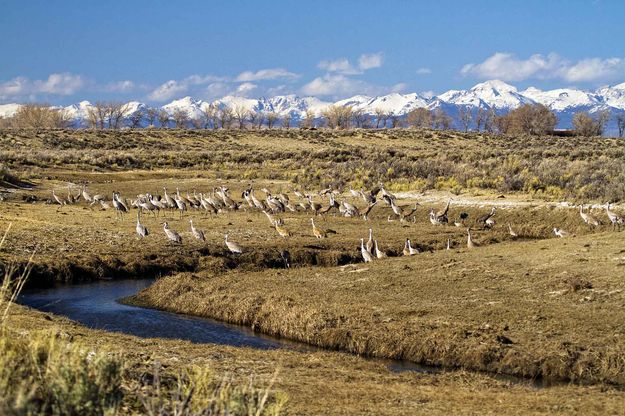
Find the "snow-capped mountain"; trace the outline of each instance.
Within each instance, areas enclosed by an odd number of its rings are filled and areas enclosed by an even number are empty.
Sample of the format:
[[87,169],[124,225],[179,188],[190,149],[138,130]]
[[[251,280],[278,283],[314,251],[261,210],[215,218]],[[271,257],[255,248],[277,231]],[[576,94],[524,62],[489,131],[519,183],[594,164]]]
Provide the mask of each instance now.
[[[203,109],[212,104],[218,107],[243,108],[250,111],[267,113],[272,112],[276,113],[281,117],[288,115],[296,122],[304,117],[309,110],[318,118],[330,105],[341,106],[349,106],[373,117],[381,111],[403,117],[413,109],[422,107],[432,109],[440,108],[456,120],[456,126],[460,125],[458,118],[459,109],[466,108],[475,112],[479,108],[493,109],[500,115],[522,105],[539,103],[546,106],[556,113],[560,128],[571,128],[572,116],[579,111],[595,112],[608,109],[612,114],[625,113],[625,83],[600,88],[595,91],[588,91],[566,88],[545,91],[531,87],[522,91],[498,79],[480,83],[467,90],[451,90],[432,97],[426,97],[415,93],[407,94],[394,93],[376,97],[358,95],[335,102],[327,102],[314,97],[301,97],[294,95],[286,95],[254,99],[236,96],[226,96],[211,102],[187,97],[181,98],[159,107],[171,114],[177,110],[184,110],[191,119],[200,117]],[[64,108],[76,121],[75,126],[87,126],[88,113],[92,105],[87,100]],[[0,117],[9,117],[17,111],[19,104],[2,104],[0,108]],[[127,116],[147,108],[146,104],[134,101],[128,104]],[[607,127],[608,134],[614,132],[614,120]]]

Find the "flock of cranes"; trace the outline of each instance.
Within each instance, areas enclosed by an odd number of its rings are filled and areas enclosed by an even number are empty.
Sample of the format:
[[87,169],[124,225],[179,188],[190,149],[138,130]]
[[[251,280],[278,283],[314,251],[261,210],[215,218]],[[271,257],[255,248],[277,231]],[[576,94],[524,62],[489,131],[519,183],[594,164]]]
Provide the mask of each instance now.
[[[315,223],[315,217],[333,212],[348,218],[362,217],[366,222],[372,209],[381,201],[391,209],[394,215],[388,215],[388,221],[416,221],[415,213],[419,205],[399,206],[396,197],[382,186],[377,187],[370,191],[349,189],[352,198],[362,199],[366,205],[361,208],[343,198],[339,191],[328,188],[319,192],[318,196],[328,201],[327,205],[314,200],[314,194],[293,190],[294,198],[285,193],[274,194],[266,188],[259,189],[264,196],[260,198],[250,185],[241,193],[241,200],[237,201],[232,197],[229,188],[225,186],[215,187],[209,194],[199,193],[194,190],[183,195],[177,187],[175,193],[168,193],[167,188],[163,187],[163,195],[140,194],[134,199],[123,199],[119,192],[113,191],[110,203],[103,194],[91,195],[84,186],[74,193],[69,186],[66,197],[60,197],[53,189],[51,202],[60,206],[76,204],[82,199],[91,207],[98,204],[102,210],[113,209],[119,221],[132,209],[137,209],[136,224],[136,233],[140,239],[150,236],[150,231],[141,221],[141,216],[144,212],[156,218],[165,212],[177,213],[181,220],[189,210],[202,211],[210,215],[224,212],[242,210],[254,210],[262,212],[280,237],[287,239],[293,235],[278,214],[288,212],[307,211],[314,215],[310,218],[313,236],[318,239],[324,239],[337,231],[322,228]],[[360,246],[362,258],[366,262],[388,257],[387,253],[379,249],[378,241],[373,237],[373,231],[370,227],[368,239],[362,238]],[[449,212],[452,200],[449,200],[443,209],[438,211],[432,208],[429,212],[429,220],[433,226],[450,225]],[[476,248],[479,244],[473,239],[472,228],[466,224],[468,216],[467,212],[461,212],[453,221],[453,226],[466,228],[468,249]],[[475,219],[475,226],[485,230],[493,228],[495,224],[496,207],[492,207],[491,211]],[[621,229],[625,224],[625,219],[612,211],[608,202],[604,207],[612,229]],[[165,221],[162,224],[166,239],[174,244],[182,244],[182,236]],[[579,205],[580,218],[591,228],[599,227],[603,223],[586,211],[584,205]],[[234,254],[242,254],[245,250],[241,245],[229,239],[229,234],[224,234],[224,242],[229,251]],[[191,237],[205,243],[206,233],[195,226],[193,219],[189,219]],[[413,256],[421,251],[413,246],[411,240],[406,238],[402,252],[403,256]],[[560,228],[553,228],[554,236],[562,238],[575,235]],[[511,224],[507,224],[509,234],[514,239],[520,236],[513,229]],[[288,266],[290,255],[286,251],[280,255]],[[448,238],[446,248],[451,249],[451,242]]]

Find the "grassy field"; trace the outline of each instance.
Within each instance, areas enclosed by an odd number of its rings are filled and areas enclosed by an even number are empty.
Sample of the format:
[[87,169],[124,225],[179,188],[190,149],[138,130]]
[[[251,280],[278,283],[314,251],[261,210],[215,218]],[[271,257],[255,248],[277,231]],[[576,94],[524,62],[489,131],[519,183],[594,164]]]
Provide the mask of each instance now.
[[[32,255],[31,286],[92,279],[161,276],[157,283],[128,301],[141,305],[244,324],[264,333],[291,338],[341,352],[264,351],[161,340],[149,340],[88,330],[63,319],[16,307],[8,322],[12,332],[58,330],[77,335],[84,344],[126,351],[125,361],[132,367],[159,360],[172,375],[192,364],[210,367],[217,375],[234,374],[239,381],[254,374],[265,387],[278,367],[280,372],[272,391],[288,396],[285,412],[294,414],[524,413],[617,413],[625,401],[625,344],[623,340],[625,256],[621,233],[612,230],[604,210],[599,205],[590,212],[604,223],[594,229],[583,223],[577,208],[558,201],[598,203],[623,200],[623,141],[602,139],[495,137],[430,131],[277,132],[154,131],[126,132],[52,131],[0,131],[0,163],[5,163],[7,180],[18,177],[21,183],[0,201],[0,230],[12,223],[12,233],[0,249],[2,263],[25,266]],[[279,214],[291,236],[282,238],[264,214],[247,206],[214,214],[191,210],[181,219],[176,211],[141,216],[151,235],[140,240],[135,233],[136,209],[118,219],[114,210],[79,202],[62,206],[51,203],[52,190],[63,197],[85,185],[92,194],[111,196],[114,190],[129,200],[142,193],[204,192],[226,184],[235,200],[242,201],[241,192],[251,184],[261,198],[263,188],[286,193],[296,205],[295,189],[313,193],[315,202],[329,204],[317,191],[329,185],[343,191],[337,198],[365,208],[365,202],[347,191],[380,184],[398,195],[398,204],[416,212],[402,223],[384,202],[377,203],[367,220],[341,217],[336,211],[318,217],[303,209]],[[381,363],[351,354],[415,361],[457,370],[434,374],[392,373]],[[369,227],[388,258],[362,264],[360,238],[368,239]],[[450,222],[467,213],[465,226],[430,224],[429,209],[441,210],[451,197]],[[516,383],[491,377],[495,373],[556,381],[556,385],[539,390],[529,382]],[[169,244],[162,229],[163,220],[182,235],[182,245]],[[497,206],[493,229],[483,229],[475,220]],[[224,233],[244,248],[244,254],[234,256],[224,245]],[[312,235],[311,216],[319,227],[336,231],[320,241]],[[401,255],[406,238],[421,252],[409,258]],[[207,242],[194,240],[188,219],[205,232]],[[466,225],[472,227],[478,248],[466,249]],[[552,235],[555,226],[576,236],[559,240]],[[291,268],[285,269],[281,251],[289,250]],[[612,209],[624,215],[618,202]],[[508,224],[519,236],[511,237]]]

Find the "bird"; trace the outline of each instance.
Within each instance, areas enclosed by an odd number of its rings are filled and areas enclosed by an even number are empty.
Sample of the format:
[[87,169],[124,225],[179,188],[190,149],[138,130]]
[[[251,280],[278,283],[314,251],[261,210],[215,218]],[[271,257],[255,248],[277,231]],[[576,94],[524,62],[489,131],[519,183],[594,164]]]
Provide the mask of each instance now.
[[374,240],[374,244],[375,254],[378,259],[380,259],[388,257],[386,253],[383,251],[379,250],[377,240]]
[[[492,227],[493,226],[489,224],[489,220],[495,215],[496,209],[495,207],[492,207],[491,212],[478,218],[476,221],[477,224],[481,224],[484,229]],[[494,222],[491,222],[490,224],[494,224]]]
[[204,232],[201,230],[196,228],[193,223],[193,219],[189,219],[192,234],[196,239],[201,241],[204,242],[206,241]]
[[468,217],[469,216],[468,213],[464,212],[461,212],[459,216],[454,222],[454,225],[457,227],[464,227],[465,225],[465,221]]
[[112,202],[114,207],[116,211],[116,215],[119,219],[123,219],[123,214],[129,212],[129,210],[126,204],[120,199],[119,194],[118,192],[114,191],[113,194],[113,198]]
[[625,224],[625,218],[621,217],[612,211],[610,209],[610,202],[607,202],[606,205],[605,209],[608,217],[612,225],[612,229],[616,228],[620,231],[621,226]]
[[95,202],[92,196],[87,192],[86,187],[87,186],[82,186],[82,196],[85,201],[89,203]]
[[473,241],[471,233],[471,228],[467,228],[467,236],[468,234],[467,241],[467,247],[470,249],[477,247],[478,245],[477,243]]
[[243,249],[240,245],[235,242],[230,241],[228,240],[229,234],[225,234],[225,243],[228,249],[234,254],[239,254],[243,253]]
[[371,211],[373,208],[377,203],[377,201],[374,202],[368,205],[364,212],[362,214],[364,220],[367,221],[368,221],[368,216]]
[[60,198],[56,195],[55,190],[52,190],[52,196],[55,202],[59,205],[65,205],[65,202]]
[[372,230],[370,227],[369,232],[369,238],[365,246],[368,252],[373,253],[373,244],[374,246]]
[[433,208],[432,210],[431,208],[430,215],[430,220],[433,225],[438,225],[447,224],[448,222],[448,213],[451,201],[452,200],[449,200],[445,208],[435,213]]
[[553,228],[553,232],[557,237],[562,238],[568,237],[571,236],[575,236],[570,233],[562,229],[558,228]]
[[287,238],[292,236],[292,233],[283,225],[282,225],[276,220],[273,225],[276,230],[280,236],[286,239]]
[[415,248],[412,247],[410,239],[406,239],[403,251],[403,255],[406,256],[411,256],[419,253],[419,249]]
[[373,257],[371,253],[367,250],[364,244],[364,238],[361,238],[361,254],[365,263],[371,262],[373,261]]
[[164,222],[163,224],[163,228],[167,238],[173,243],[182,244],[182,239],[180,235],[175,231],[169,228],[168,222]]
[[450,250],[451,248],[451,241],[449,238],[447,239],[446,250]]
[[280,256],[284,262],[285,266],[285,268],[290,268],[290,258],[291,260],[290,252],[287,250],[283,250],[280,252]]
[[309,195],[307,196],[308,204],[309,208],[317,215],[321,209],[322,207],[323,206],[319,203],[313,201],[311,195]]
[[581,204],[580,207],[580,215],[583,221],[591,228],[599,226],[602,223],[595,218],[591,215],[587,213],[583,212],[583,204]]
[[513,239],[518,237],[518,235],[512,228],[510,224],[508,224],[508,227],[509,233]]
[[137,214],[136,232],[140,238],[143,238],[149,235],[149,231],[148,230],[145,226],[140,223],[140,215],[141,211],[139,210],[138,209]]
[[312,231],[314,236],[318,239],[327,238],[327,232],[324,230],[319,228],[315,225],[314,220],[313,218],[310,218],[312,226]]

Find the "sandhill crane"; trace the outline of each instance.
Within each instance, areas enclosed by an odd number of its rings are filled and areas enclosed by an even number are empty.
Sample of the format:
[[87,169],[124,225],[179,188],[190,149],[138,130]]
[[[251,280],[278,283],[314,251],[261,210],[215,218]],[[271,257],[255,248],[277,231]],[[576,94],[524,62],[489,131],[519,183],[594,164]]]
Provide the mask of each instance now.
[[200,229],[196,228],[193,223],[193,219],[189,219],[192,234],[196,239],[201,241],[204,242],[206,241],[204,232]]
[[583,204],[581,204],[580,207],[580,215],[583,221],[591,228],[599,226],[602,223],[595,218],[591,215],[587,213],[583,212]]
[[68,190],[67,203],[70,204],[74,204],[78,202],[81,196],[81,191],[79,190],[77,195],[73,195],[71,192],[71,188],[68,184]]
[[493,221],[489,222],[495,214],[496,212],[496,208],[492,206],[491,212],[478,218],[477,218],[476,222],[477,224],[481,224],[484,229],[487,228],[491,228],[494,223]]
[[52,191],[52,196],[55,203],[62,206],[63,205],[65,205],[65,203],[62,199],[57,196],[54,189]]
[[140,238],[143,238],[149,235],[149,231],[148,230],[145,226],[140,223],[140,215],[141,211],[139,210],[138,209],[137,214],[136,232]]
[[287,250],[283,250],[280,252],[280,256],[284,262],[285,266],[285,268],[290,268],[290,258],[291,260],[290,252]]
[[445,208],[435,213],[433,209],[431,210],[430,215],[430,220],[434,219],[434,222],[431,222],[435,225],[447,224],[448,222],[448,212],[450,207],[451,201],[452,200],[449,200]]
[[468,234],[467,241],[467,247],[470,249],[474,248],[478,246],[478,244],[472,239],[471,228],[467,228],[467,236]]
[[174,243],[178,244],[182,244],[182,239],[180,235],[175,231],[169,228],[168,222],[164,222],[163,225],[163,229],[168,240]]
[[311,195],[307,195],[308,205],[311,210],[317,215],[318,214],[322,207],[323,206],[319,203],[313,201]]
[[172,210],[177,208],[178,207],[174,199],[167,193],[167,190],[164,186],[163,191],[164,189],[164,194],[163,198],[168,208],[172,209]]
[[360,197],[360,191],[355,190],[351,188],[350,187],[349,191],[352,197],[356,198]]
[[314,236],[318,239],[327,238],[327,232],[324,230],[319,228],[315,225],[314,220],[315,219],[311,218],[312,230]]
[[559,228],[553,228],[553,232],[557,237],[562,238],[568,237],[570,236],[574,236],[574,234],[569,233],[569,232]]
[[177,195],[174,199],[174,201],[178,210],[179,210],[180,219],[182,219],[184,213],[187,209],[187,205],[185,201]]
[[[110,204],[104,200],[102,198],[99,202],[101,206],[101,210],[106,210],[110,209]],[[96,202],[95,200],[94,203]]]
[[279,222],[278,221],[274,221],[274,227],[280,236],[286,239],[287,238],[292,236],[291,232],[284,226],[279,224]]
[[362,214],[362,216],[365,221],[368,221],[368,216],[371,211],[373,208],[377,203],[377,201],[376,201],[372,203],[368,205],[368,206]]
[[294,195],[298,197],[299,198],[304,198],[304,194],[301,191],[297,190],[293,190]]
[[373,235],[371,227],[369,230],[369,238],[366,244],[366,248],[371,254],[374,246],[373,239]]
[[359,192],[361,196],[365,203],[370,204],[376,202],[376,198],[378,193],[379,193],[380,189],[381,188],[377,187],[368,192],[364,192],[366,191],[362,190]]
[[85,201],[89,203],[93,203],[94,201],[93,197],[87,192],[86,188],[87,187],[83,185],[82,188],[82,196]]
[[375,254],[378,259],[382,259],[388,257],[387,254],[379,249],[377,240],[374,240],[374,244]]
[[385,186],[380,186],[380,190],[384,199],[387,200],[393,200],[393,202],[396,198],[396,196],[389,192],[383,187]]
[[373,257],[371,253],[367,250],[364,244],[364,238],[361,238],[361,254],[365,263],[371,262],[373,261]]
[[114,191],[113,194],[112,204],[116,211],[116,215],[119,219],[123,219],[123,214],[129,212],[129,210],[127,206],[120,198],[119,193]]
[[465,227],[465,221],[468,217],[468,213],[464,212],[461,212],[459,216],[454,222],[454,225],[457,227]]
[[612,225],[612,229],[618,228],[619,232],[621,227],[621,226],[625,224],[625,218],[621,217],[612,211],[610,209],[610,202],[607,202],[605,207],[606,213]]
[[451,241],[449,237],[447,240],[446,249],[446,250],[450,250],[451,248]]
[[518,235],[512,228],[510,224],[508,224],[508,228],[510,236],[514,239],[518,237]]
[[334,195],[330,194],[329,199],[329,203],[328,207],[324,208],[318,212],[321,214],[325,214],[329,212],[330,210],[334,208],[340,211],[340,204],[335,200]]
[[271,214],[265,210],[261,211],[265,214],[269,221],[272,227],[277,223],[279,225],[284,225],[284,223],[283,219],[275,217]]
[[225,243],[228,249],[234,254],[239,254],[243,253],[243,249],[240,245],[235,242],[229,241],[228,238],[229,234],[225,234]]
[[411,256],[419,253],[418,249],[412,247],[410,239],[406,239],[404,247],[402,252],[404,256]]

